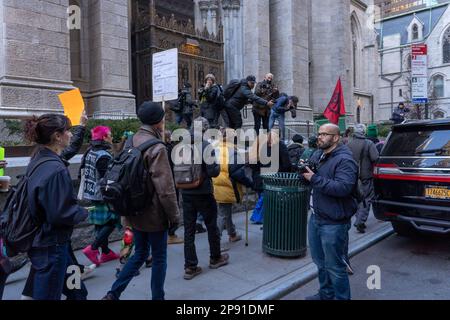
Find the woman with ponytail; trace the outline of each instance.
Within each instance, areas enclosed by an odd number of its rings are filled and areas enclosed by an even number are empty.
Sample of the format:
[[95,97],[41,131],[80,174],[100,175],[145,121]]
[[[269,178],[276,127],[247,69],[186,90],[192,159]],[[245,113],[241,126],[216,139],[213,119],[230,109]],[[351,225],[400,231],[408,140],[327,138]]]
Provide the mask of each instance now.
[[[34,275],[33,288],[33,300],[59,300],[63,291],[67,267],[73,263],[69,254],[70,240],[74,226],[87,218],[88,214],[86,210],[79,206],[73,189],[71,177],[67,168],[68,162],[61,157],[62,153],[70,144],[72,133],[70,132],[71,124],[67,117],[57,114],[46,114],[39,117],[34,117],[26,122],[25,129],[25,137],[31,142],[35,143],[38,147],[28,166],[26,173],[29,177],[28,184],[28,198],[30,214],[37,218],[40,223],[40,227],[34,239],[32,248],[27,252],[31,262]],[[74,292],[63,292],[69,299],[86,298],[87,292],[83,284],[83,290],[71,290]],[[84,297],[73,297],[81,293]]]

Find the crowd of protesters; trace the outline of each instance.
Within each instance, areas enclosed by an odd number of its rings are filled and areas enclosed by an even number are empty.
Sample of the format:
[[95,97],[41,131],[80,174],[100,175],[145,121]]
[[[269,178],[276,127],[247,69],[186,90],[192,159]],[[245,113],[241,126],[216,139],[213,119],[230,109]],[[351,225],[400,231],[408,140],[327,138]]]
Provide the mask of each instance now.
[[[301,162],[315,163],[317,169],[313,172],[310,167],[298,177],[311,188],[311,217],[307,228],[312,257],[319,270],[320,292],[309,299],[350,299],[348,248],[348,232],[351,227],[351,217],[356,214],[355,228],[360,232],[364,232],[373,195],[372,167],[379,154],[373,142],[366,138],[366,128],[360,124],[343,140],[338,126],[330,124],[321,127],[317,136],[310,136],[304,146],[304,137],[296,133],[288,147],[285,142],[285,113],[290,111],[294,118],[299,100],[296,96],[280,93],[273,81],[274,76],[269,73],[258,85],[254,76],[235,82],[233,90],[218,85],[214,75],[208,74],[199,95],[201,117],[193,121],[195,105],[188,83],[181,89],[177,103],[171,106],[179,125],[184,121],[191,134],[190,146],[203,154],[207,150],[212,150],[210,155],[220,160],[212,164],[204,160],[190,171],[197,172],[198,178],[187,188],[176,176],[185,169],[174,164],[171,155],[176,145],[165,128],[166,111],[160,104],[148,101],[141,104],[137,115],[142,124],[138,132],[127,139],[124,148],[136,148],[150,141],[157,141],[142,153],[142,160],[148,174],[145,187],[151,196],[141,214],[122,218],[104,201],[100,182],[105,176],[115,156],[112,151],[112,132],[109,127],[99,126],[92,129],[90,146],[83,156],[80,168],[81,186],[77,198],[68,169],[68,160],[79,152],[85,133],[86,116],[82,117],[81,125],[73,128],[67,117],[56,114],[48,114],[28,120],[25,127],[26,138],[38,146],[26,170],[28,199],[30,214],[40,220],[40,226],[27,253],[32,265],[22,296],[37,300],[59,300],[63,294],[69,299],[86,300],[89,293],[83,283],[79,289],[69,289],[66,282],[68,265],[78,265],[83,275],[89,273],[102,264],[121,259],[122,267],[118,269],[117,279],[105,295],[103,300],[117,300],[144,263],[152,268],[151,286],[152,300],[165,299],[164,285],[167,266],[167,244],[184,244],[184,279],[190,280],[202,273],[195,248],[195,235],[198,231],[198,218],[202,216],[208,235],[210,255],[209,268],[215,269],[225,266],[230,262],[230,255],[221,251],[223,231],[227,232],[229,243],[243,240],[233,221],[233,205],[244,202],[244,188],[251,189],[257,193],[259,198],[257,206],[261,207],[264,197],[261,169],[271,165],[261,161],[259,147],[265,142],[269,158],[276,145],[278,172],[295,172]],[[241,111],[249,103],[253,105],[254,127],[257,132],[262,128],[270,131],[265,141],[258,135],[257,142],[248,150],[240,150],[235,143],[235,129],[243,127]],[[91,266],[80,265],[73,254],[71,239],[74,226],[86,220],[94,225],[94,240],[82,251],[91,262]],[[195,142],[194,122],[200,124],[204,134],[208,129],[220,129],[222,140]],[[109,246],[108,240],[113,231],[125,227],[122,253],[116,253]],[[0,299],[7,278],[9,261],[0,242]],[[365,200],[358,202],[354,194],[360,184]],[[184,228],[184,240],[175,234],[182,221]],[[272,130],[278,121],[280,135]],[[237,161],[243,152],[247,160]]]

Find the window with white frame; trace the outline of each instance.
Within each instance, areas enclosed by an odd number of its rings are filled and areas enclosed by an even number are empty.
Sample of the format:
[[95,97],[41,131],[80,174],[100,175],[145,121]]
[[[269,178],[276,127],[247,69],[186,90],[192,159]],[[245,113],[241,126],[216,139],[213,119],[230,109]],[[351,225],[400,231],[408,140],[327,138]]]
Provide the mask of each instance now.
[[444,79],[443,75],[438,75],[440,74],[433,76],[432,79],[433,96],[436,98],[440,98],[444,97]]

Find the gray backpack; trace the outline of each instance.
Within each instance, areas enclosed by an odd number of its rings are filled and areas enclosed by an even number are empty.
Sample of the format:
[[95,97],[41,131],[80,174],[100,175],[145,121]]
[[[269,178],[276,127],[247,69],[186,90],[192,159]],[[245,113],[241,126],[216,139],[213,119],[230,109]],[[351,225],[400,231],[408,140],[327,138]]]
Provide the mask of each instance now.
[[[191,189],[196,189],[202,184],[204,179],[202,171],[202,164],[195,164],[194,159],[193,152],[190,154],[192,155],[191,160],[190,158],[191,163],[183,163],[174,165],[174,177],[177,190],[178,189],[186,190]],[[193,150],[193,146],[191,144],[191,150]],[[181,152],[181,157],[184,154]]]

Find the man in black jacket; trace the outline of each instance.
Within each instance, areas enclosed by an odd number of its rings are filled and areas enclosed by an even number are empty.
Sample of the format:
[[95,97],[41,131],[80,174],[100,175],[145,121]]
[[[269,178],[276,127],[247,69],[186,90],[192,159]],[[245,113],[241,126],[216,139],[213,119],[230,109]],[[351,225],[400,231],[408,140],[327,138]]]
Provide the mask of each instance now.
[[241,111],[247,104],[252,103],[256,103],[262,106],[272,107],[275,103],[272,101],[268,101],[259,97],[252,92],[255,86],[256,82],[256,76],[248,76],[247,78],[242,80],[241,83],[240,88],[236,91],[232,97],[225,102],[225,109],[227,113],[229,120],[229,127],[233,129],[237,129],[242,128],[242,122]]
[[[221,254],[219,230],[217,224],[217,205],[214,194],[212,179],[220,174],[220,165],[216,162],[211,164],[207,164],[202,156],[202,172],[203,180],[197,188],[181,190],[183,201],[183,217],[185,233],[184,238],[185,272],[184,279],[190,280],[202,272],[202,269],[198,265],[198,260],[195,247],[195,238],[197,214],[200,212],[203,216],[207,230],[210,249],[210,268],[216,269],[227,264],[229,259],[228,254]],[[199,151],[201,150],[201,155],[205,154],[206,149],[211,151],[210,157],[215,157],[214,150],[205,139],[198,143],[193,141],[192,146]],[[200,122],[202,127],[202,133],[206,132],[209,128],[209,123],[205,118],[199,117],[194,122],[194,128],[196,123]]]
[[308,238],[312,259],[318,268],[320,288],[319,293],[314,296],[305,298],[309,300],[351,300],[350,287],[345,259],[348,242],[348,231],[351,225],[351,218],[357,210],[357,203],[353,196],[357,179],[358,169],[351,152],[347,146],[340,144],[340,132],[339,127],[333,124],[327,124],[320,127],[318,134],[318,146],[322,151],[315,152],[310,161],[316,164],[317,171],[313,172],[308,167],[308,172],[302,175],[309,182],[312,188],[312,202],[311,209],[312,213],[308,228]]

